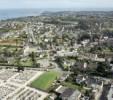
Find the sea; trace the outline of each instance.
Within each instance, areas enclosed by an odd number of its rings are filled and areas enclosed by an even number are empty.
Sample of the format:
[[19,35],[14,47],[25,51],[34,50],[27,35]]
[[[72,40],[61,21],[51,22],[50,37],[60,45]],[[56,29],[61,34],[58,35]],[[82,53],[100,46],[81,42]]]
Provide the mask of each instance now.
[[68,9],[53,9],[49,8],[45,9],[46,8],[42,9],[0,9],[0,20],[10,19],[15,18],[23,17],[32,16],[38,16],[45,11],[49,11],[53,12],[56,11],[54,12],[59,11],[64,11]]
[[15,18],[23,17],[32,16],[38,16],[44,11],[37,9],[0,9],[0,20],[10,19]]
[[[15,18],[23,17],[32,16],[39,16],[42,12],[47,11],[55,12],[58,11],[83,11],[84,9],[79,8],[81,9],[69,9],[71,8],[67,9],[69,8],[63,9],[57,9],[59,8],[55,9],[48,8],[46,9],[25,9],[21,8],[23,9],[0,9],[0,20],[10,19]],[[113,11],[113,8],[111,9],[112,8],[108,9],[103,9],[105,8],[97,9],[90,9],[88,8],[84,10],[89,11],[102,11],[100,10],[107,11]]]

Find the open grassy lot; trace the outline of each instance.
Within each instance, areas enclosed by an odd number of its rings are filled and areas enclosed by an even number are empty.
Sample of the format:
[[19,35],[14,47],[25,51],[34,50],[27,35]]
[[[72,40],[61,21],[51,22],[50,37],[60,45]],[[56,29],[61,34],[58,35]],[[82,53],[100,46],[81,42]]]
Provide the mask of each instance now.
[[31,59],[29,57],[28,59],[24,61],[20,61],[20,65],[25,66],[29,66],[29,67],[33,66],[33,63]]
[[10,28],[0,28],[0,33],[5,33],[10,31]]
[[63,82],[63,85],[67,87],[80,90],[80,91],[83,90],[83,87],[76,84],[75,84],[68,82]]
[[86,93],[87,88],[86,90],[84,86],[81,86],[75,83],[67,82],[63,82],[62,85],[66,87],[71,88],[76,90],[76,89],[82,92],[82,93]]
[[11,39],[7,40],[0,40],[0,45],[14,45],[14,46],[22,44],[21,43],[21,41],[19,40],[14,39]]
[[39,77],[31,83],[31,87],[43,90],[45,90],[45,91],[49,89],[52,85],[52,83],[61,75],[57,72],[53,71],[48,71],[50,72],[46,72]]

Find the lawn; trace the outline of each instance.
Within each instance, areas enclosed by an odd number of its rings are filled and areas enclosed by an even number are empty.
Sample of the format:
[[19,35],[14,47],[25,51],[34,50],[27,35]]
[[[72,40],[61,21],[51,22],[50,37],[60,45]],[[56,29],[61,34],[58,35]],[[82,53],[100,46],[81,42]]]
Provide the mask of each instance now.
[[10,31],[10,28],[0,28],[0,33],[5,33]]
[[52,85],[53,82],[60,76],[58,72],[54,71],[48,71],[50,72],[46,72],[39,77],[31,83],[31,87],[43,90],[47,91]]
[[84,89],[80,86],[76,84],[73,84],[69,82],[63,82],[63,85],[67,87],[80,90],[80,91]]
[[33,64],[31,60],[31,59],[28,58],[26,61],[22,61],[19,63],[23,66],[29,66],[29,67],[33,66]]

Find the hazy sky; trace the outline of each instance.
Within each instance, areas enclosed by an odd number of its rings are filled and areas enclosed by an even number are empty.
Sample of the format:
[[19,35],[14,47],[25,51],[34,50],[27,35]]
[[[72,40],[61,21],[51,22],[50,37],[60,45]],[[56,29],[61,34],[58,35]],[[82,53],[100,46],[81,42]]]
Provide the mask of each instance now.
[[113,0],[0,0],[0,9],[15,8],[113,8]]

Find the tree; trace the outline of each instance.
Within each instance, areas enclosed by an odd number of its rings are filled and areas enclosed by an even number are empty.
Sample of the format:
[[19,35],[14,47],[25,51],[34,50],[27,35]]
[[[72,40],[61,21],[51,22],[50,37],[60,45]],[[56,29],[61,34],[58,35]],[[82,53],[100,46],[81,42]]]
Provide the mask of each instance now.
[[20,61],[20,59],[22,58],[18,57],[16,59],[16,64],[18,72],[20,72],[20,70],[24,71],[24,67],[21,66]]
[[30,55],[33,65],[33,67],[36,67],[37,63],[36,65],[36,56],[34,52],[33,51]]
[[85,30],[89,29],[89,27],[87,21],[83,20],[80,20],[79,23],[79,28]]
[[109,67],[106,63],[100,62],[97,64],[97,67],[96,71],[101,73],[105,73],[109,68]]

